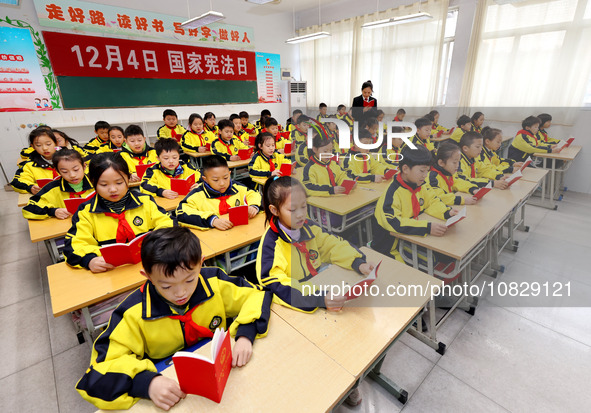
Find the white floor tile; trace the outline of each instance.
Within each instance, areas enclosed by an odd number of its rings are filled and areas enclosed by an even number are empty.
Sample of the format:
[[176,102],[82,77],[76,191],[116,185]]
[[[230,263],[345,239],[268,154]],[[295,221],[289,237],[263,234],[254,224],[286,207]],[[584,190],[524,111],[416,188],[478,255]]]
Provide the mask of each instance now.
[[91,352],[90,346],[84,345],[80,345],[53,357],[54,368],[55,372],[58,401],[60,412],[77,412],[75,413],[94,412],[98,409],[83,399],[75,389],[75,385],[82,376],[89,365]]
[[52,359],[49,358],[0,380],[0,392],[1,410],[4,412],[29,412],[58,413],[58,408],[57,399]]

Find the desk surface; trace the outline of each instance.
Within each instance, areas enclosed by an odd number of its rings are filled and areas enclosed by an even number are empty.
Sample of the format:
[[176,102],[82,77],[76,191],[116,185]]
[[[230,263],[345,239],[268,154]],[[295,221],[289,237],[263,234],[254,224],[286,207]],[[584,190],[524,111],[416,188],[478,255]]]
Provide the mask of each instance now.
[[22,207],[28,204],[29,198],[33,195],[29,193],[19,193],[18,196],[18,207]]
[[[321,309],[312,314],[302,313],[274,304],[272,310],[350,373],[357,378],[374,362],[416,316],[420,310],[428,301],[430,297],[425,290],[425,295],[404,298],[394,297],[389,298],[364,296],[349,302],[341,312],[336,313]],[[383,259],[377,279],[373,284],[378,286],[383,294],[389,285],[416,285],[428,290],[428,285],[440,285],[441,281],[365,247],[361,250],[366,254],[370,262],[376,264]],[[356,273],[339,268],[327,275],[334,267],[317,275],[318,282],[327,284],[327,279],[334,282],[336,278],[344,278],[347,274],[355,279],[362,279]]]
[[[242,411],[279,412],[322,412],[331,410],[354,383],[354,377],[278,316],[272,316],[270,320],[268,336],[254,341],[252,359],[245,367],[232,369],[224,393],[222,400],[219,404],[200,396],[189,395],[170,410],[175,413],[186,412],[237,412]],[[142,399],[128,411],[132,413],[148,412],[153,413],[163,412],[149,400]],[[163,371],[163,375],[177,380],[174,365]],[[209,357],[211,342],[195,351]]]
[[307,203],[312,206],[343,216],[355,211],[378,200],[382,193],[386,190],[393,180],[391,179],[381,183],[357,183],[356,187],[347,195],[333,195],[326,197],[311,196],[307,199]]
[[[209,247],[217,255],[243,247],[259,240],[262,236],[265,230],[265,224],[264,226],[265,217],[264,213],[260,213],[254,218],[249,220],[249,224],[234,227],[226,231],[222,231],[214,228],[206,231],[192,229],[192,232],[197,235],[201,242]],[[221,217],[227,219],[227,214]]]
[[229,168],[232,169],[234,168],[248,166],[248,163],[249,165],[251,159],[249,157],[249,159],[237,161],[228,161],[227,163]]
[[523,176],[520,180],[535,182],[539,182],[548,174],[548,170],[541,168],[526,168],[522,171]]
[[534,153],[533,155],[536,157],[546,158],[567,161],[572,161],[578,154],[582,148],[581,146],[571,146],[564,149],[558,153]]
[[199,158],[212,155],[213,153],[210,151],[205,151],[207,152],[188,153],[186,154],[194,158]]

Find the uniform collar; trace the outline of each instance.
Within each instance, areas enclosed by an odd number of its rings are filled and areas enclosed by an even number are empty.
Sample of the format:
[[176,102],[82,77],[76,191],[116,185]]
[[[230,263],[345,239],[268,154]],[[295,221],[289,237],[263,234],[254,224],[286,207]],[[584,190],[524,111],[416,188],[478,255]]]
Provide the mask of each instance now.
[[494,154],[493,151],[489,150],[484,144],[483,146],[483,150],[482,154],[483,154],[489,159],[491,159],[492,158]]
[[[66,180],[62,178],[60,178],[60,188],[62,192],[76,192]],[[84,175],[82,182],[83,183],[82,190],[85,190],[84,191],[93,189],[92,185],[86,175]]]
[[45,169],[53,169],[53,164],[52,164],[42,157],[38,152],[34,151],[30,156],[30,160],[34,162],[34,166],[39,167]]
[[127,153],[132,157],[146,157],[148,156],[148,152],[152,149],[147,143],[145,144],[144,149],[141,153],[137,153],[133,152],[129,146],[125,142],[122,146],[122,151]]
[[235,187],[235,182],[231,181],[230,185],[224,194],[220,192],[215,190],[205,182],[202,183],[204,191],[205,195],[206,193],[207,198],[218,198],[224,196],[229,196],[234,195],[238,193],[238,191]]
[[471,165],[475,162],[474,159],[469,159],[462,151],[461,157],[462,155],[462,159],[463,159],[470,165]]
[[[166,300],[158,293],[153,283],[149,280],[139,289],[142,293],[142,319],[148,320],[152,320],[164,317],[178,315],[173,312]],[[210,299],[214,294],[207,278],[200,274],[198,276],[198,283],[195,291],[187,303],[189,309],[193,308],[198,305]]]
[[[273,217],[270,222],[270,227],[273,232],[277,233],[282,240],[287,243],[292,243],[292,238],[279,224],[277,217]],[[315,237],[312,231],[310,221],[306,220],[304,224],[300,230],[300,237],[298,242],[305,242],[309,241]]]
[[[108,208],[107,208],[102,197],[100,196],[95,196],[92,200],[89,212],[94,213],[108,213],[113,212]],[[130,190],[129,195],[124,207],[124,211],[134,209],[140,207],[142,203],[134,192]]]
[[438,165],[437,164],[433,166],[432,165],[432,170],[435,170],[446,176],[452,176],[449,172],[442,168]]

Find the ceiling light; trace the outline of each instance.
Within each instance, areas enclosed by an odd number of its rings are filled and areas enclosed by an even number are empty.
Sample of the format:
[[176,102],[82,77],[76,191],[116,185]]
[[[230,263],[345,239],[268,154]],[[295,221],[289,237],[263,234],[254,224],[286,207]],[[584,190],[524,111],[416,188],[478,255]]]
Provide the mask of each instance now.
[[434,18],[428,13],[424,12],[420,12],[414,14],[382,20],[370,22],[363,24],[362,28],[366,28],[370,29],[401,24],[420,21],[428,20]]
[[181,24],[181,27],[186,28],[196,28],[210,24],[216,22],[225,18],[224,14],[214,11],[210,11],[202,15],[186,21]]
[[310,34],[305,35],[292,38],[286,40],[286,43],[291,44],[295,44],[303,42],[315,40],[331,36],[332,35],[328,32],[324,31],[320,32],[317,32]]
[[244,0],[247,2],[256,4],[260,5],[270,3],[272,2],[276,2],[276,0]]

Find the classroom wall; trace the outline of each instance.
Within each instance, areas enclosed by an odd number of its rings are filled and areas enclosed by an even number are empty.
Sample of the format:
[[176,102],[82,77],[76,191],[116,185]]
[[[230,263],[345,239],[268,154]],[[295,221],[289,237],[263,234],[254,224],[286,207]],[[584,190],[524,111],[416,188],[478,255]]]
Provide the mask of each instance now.
[[[163,107],[151,107],[149,108],[136,108],[81,110],[58,110],[51,112],[26,112],[0,113],[0,144],[3,148],[0,154],[0,161],[10,182],[14,174],[19,152],[23,147],[28,146],[27,137],[32,127],[26,126],[38,123],[45,123],[58,128],[70,128],[64,130],[82,143],[94,137],[92,127],[79,125],[92,124],[98,120],[106,120],[112,124],[127,124],[137,122],[148,121],[148,133],[153,136],[157,124],[161,123]],[[226,0],[214,2],[214,10],[224,13],[226,23],[254,27],[256,51],[281,54],[281,67],[291,68],[295,79],[299,78],[299,47],[285,44],[285,40],[293,36],[293,14],[289,12],[278,12],[268,6],[264,10],[242,0]],[[275,104],[212,105],[206,106],[184,106],[174,107],[182,123],[186,125],[189,114],[195,112],[203,114],[207,111],[213,111],[219,119],[243,109],[250,113],[253,120],[258,119],[261,109],[268,108],[282,124],[289,116],[288,103]],[[187,0],[148,1],[142,0],[125,0],[125,7],[159,13],[187,16]],[[38,31],[45,29],[39,26],[32,0],[23,0],[19,7],[0,7],[1,15],[29,22]],[[197,16],[209,10],[209,2],[191,1],[191,17]],[[119,0],[93,0],[93,2],[115,6],[122,4]],[[6,182],[4,174],[0,173],[0,181],[4,186]],[[75,33],[71,30],[51,29],[55,31]]]

